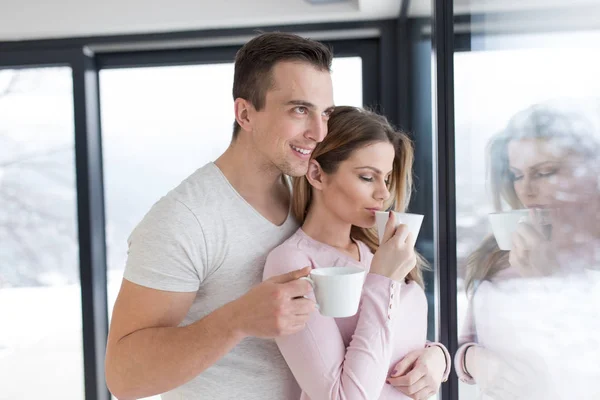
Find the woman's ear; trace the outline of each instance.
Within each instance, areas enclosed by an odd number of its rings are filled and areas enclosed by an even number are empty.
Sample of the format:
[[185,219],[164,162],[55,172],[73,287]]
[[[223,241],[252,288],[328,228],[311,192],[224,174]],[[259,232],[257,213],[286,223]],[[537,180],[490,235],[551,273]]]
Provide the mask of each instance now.
[[324,182],[325,175],[319,163],[315,159],[311,159],[309,163],[308,170],[306,176],[309,183],[313,188],[318,190],[322,190]]

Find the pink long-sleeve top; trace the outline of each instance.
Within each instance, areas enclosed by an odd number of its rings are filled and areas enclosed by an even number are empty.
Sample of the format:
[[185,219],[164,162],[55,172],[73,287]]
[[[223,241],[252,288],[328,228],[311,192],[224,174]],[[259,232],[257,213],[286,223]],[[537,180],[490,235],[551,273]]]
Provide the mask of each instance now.
[[[473,345],[484,347],[524,377],[527,383],[522,389],[527,392],[512,394],[532,400],[600,399],[600,387],[596,384],[600,378],[600,317],[600,274],[592,269],[578,273],[545,277],[523,278],[513,266],[498,272],[492,279],[480,282],[470,300],[459,338],[459,348],[455,356],[455,366],[458,377],[465,383],[477,384],[465,368],[464,360],[466,350]],[[501,372],[493,364],[485,366],[484,373],[489,374],[487,380],[497,380],[497,385],[503,385]],[[481,398],[492,399],[483,393]]]
[[[343,399],[409,399],[386,381],[395,366],[408,352],[426,347],[427,317],[427,302],[423,289],[416,283],[400,283],[380,275],[368,273],[365,279],[359,310],[355,316],[344,318],[323,317],[318,311],[312,313],[305,328],[298,333],[275,339],[279,348],[302,390],[300,400]],[[317,241],[305,234],[300,227],[295,234],[269,254],[264,271],[264,279],[308,266],[313,268],[355,266],[368,270],[374,255],[364,243],[357,241],[360,257],[359,261],[333,247]]]
[[[463,382],[470,384],[476,384],[473,378],[468,372],[465,367],[465,357],[467,349],[471,346],[478,344],[478,334],[475,322],[472,298],[471,298],[466,312],[464,322],[458,338],[459,347],[455,355],[454,360],[455,370],[459,379]],[[506,268],[508,269],[501,270],[494,279],[494,282],[505,281],[518,278],[519,276],[514,268]],[[487,287],[492,282],[483,282],[483,288],[480,292],[485,292]],[[486,314],[482,313],[480,319],[484,320]]]

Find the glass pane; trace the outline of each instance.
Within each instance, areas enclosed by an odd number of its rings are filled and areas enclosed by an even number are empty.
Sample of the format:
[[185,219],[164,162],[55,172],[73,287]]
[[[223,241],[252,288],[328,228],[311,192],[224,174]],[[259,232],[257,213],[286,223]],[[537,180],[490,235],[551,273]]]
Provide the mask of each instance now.
[[[106,227],[108,259],[108,299],[110,316],[119,289],[126,260],[127,238],[135,226],[156,201],[202,165],[217,158],[230,144],[233,122],[231,90],[233,82],[233,64],[202,65],[104,70],[100,72],[100,82],[106,203]],[[362,106],[362,61],[360,57],[334,58],[332,69],[335,104]]]
[[[460,383],[460,400],[517,398],[530,399],[599,399],[600,358],[599,317],[600,195],[598,176],[600,140],[600,58],[600,30],[582,30],[588,9],[574,3],[565,10],[542,5],[540,9],[512,13],[511,24],[501,25],[504,15],[490,11],[480,18],[479,32],[460,36],[454,59],[456,142],[456,182],[458,279],[457,286],[459,344],[477,343],[468,350],[466,362],[455,365],[458,371],[467,370],[474,378],[474,384]],[[536,31],[528,23],[535,18],[540,29]]]
[[76,193],[74,159],[72,80],[70,67],[0,70],[0,350],[1,399],[46,399],[79,400],[84,397],[80,289],[78,265],[78,244],[76,226]]

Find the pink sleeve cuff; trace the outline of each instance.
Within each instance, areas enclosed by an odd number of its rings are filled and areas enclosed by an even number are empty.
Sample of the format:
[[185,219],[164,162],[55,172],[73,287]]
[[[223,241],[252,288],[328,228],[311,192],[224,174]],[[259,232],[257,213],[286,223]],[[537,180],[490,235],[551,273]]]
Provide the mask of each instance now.
[[425,347],[427,348],[435,346],[439,347],[443,352],[445,357],[446,363],[446,367],[443,375],[442,382],[446,382],[450,373],[451,369],[451,358],[449,353],[445,346],[443,344],[436,342],[427,342]]
[[469,342],[460,346],[455,355],[454,361],[455,363],[455,370],[458,377],[462,382],[469,384],[475,384],[475,380],[468,372],[466,368],[465,359],[465,354],[469,347],[477,345],[477,343],[473,342]]

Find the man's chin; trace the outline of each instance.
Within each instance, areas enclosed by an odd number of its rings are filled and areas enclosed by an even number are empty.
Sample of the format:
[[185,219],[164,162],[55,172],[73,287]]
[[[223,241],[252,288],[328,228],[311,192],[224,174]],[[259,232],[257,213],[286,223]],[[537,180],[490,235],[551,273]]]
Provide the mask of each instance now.
[[305,165],[304,165],[287,166],[287,168],[283,168],[281,169],[283,173],[292,177],[300,177],[305,175],[308,171],[308,163]]

